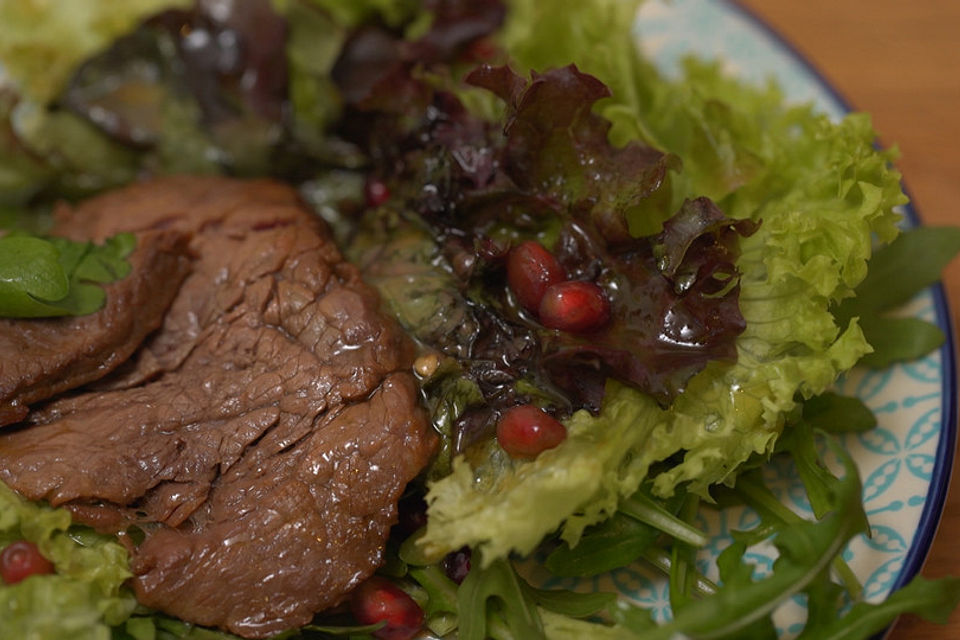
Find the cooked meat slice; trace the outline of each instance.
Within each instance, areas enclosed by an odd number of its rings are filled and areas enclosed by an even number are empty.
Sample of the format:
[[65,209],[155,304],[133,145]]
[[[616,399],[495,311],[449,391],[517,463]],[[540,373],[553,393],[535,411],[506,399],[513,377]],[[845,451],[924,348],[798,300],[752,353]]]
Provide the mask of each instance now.
[[262,637],[308,622],[314,613],[338,602],[378,566],[401,492],[428,460],[436,443],[418,402],[411,373],[412,346],[393,321],[379,314],[377,296],[342,259],[321,223],[301,207],[293,190],[268,182],[247,183],[213,178],[179,178],[131,187],[62,213],[64,227],[95,238],[140,228],[169,228],[192,234],[191,251],[197,256],[161,327],[123,371],[119,370],[85,393],[56,400],[31,413],[25,425],[0,432],[0,478],[25,495],[70,508],[77,519],[105,531],[123,532],[133,524],[144,530],[145,540],[132,551],[133,584],[140,601],[192,622],[221,627],[248,638]]
[[138,233],[136,250],[130,255],[131,272],[127,277],[106,286],[107,296],[104,308],[88,316],[23,320],[0,319],[0,427],[26,418],[29,405],[103,377],[129,358],[146,336],[161,325],[166,310],[171,303],[190,267],[187,245],[189,238],[184,233],[170,230]]
[[[315,612],[335,604],[379,563],[385,533],[395,520],[394,505],[403,486],[396,477],[413,477],[422,466],[422,457],[410,458],[403,452],[423,450],[422,438],[412,427],[409,416],[416,413],[413,380],[406,374],[391,374],[366,402],[349,405],[335,415],[328,414],[292,448],[284,449],[284,431],[301,432],[302,424],[278,424],[277,434],[256,447],[257,452],[223,475],[195,520],[203,520],[207,535],[187,537],[175,529],[166,529],[148,538],[138,551],[132,569],[141,577],[134,583],[142,603],[211,625],[228,618],[232,630],[253,635],[283,629],[275,621],[295,617],[305,623]],[[239,598],[211,598],[226,585],[247,584]],[[190,571],[196,563],[210,564],[212,570]]]

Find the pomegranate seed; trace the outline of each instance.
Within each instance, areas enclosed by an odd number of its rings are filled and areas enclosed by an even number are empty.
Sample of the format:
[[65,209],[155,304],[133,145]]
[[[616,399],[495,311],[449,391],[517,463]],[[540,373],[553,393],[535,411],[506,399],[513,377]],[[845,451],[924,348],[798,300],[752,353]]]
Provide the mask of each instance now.
[[442,566],[445,573],[450,579],[460,585],[469,573],[471,566],[471,552],[468,547],[464,547],[456,551],[450,553],[445,556],[442,562]]
[[40,554],[39,550],[35,544],[21,539],[6,546],[0,554],[0,576],[5,584],[12,585],[32,575],[49,574],[54,572],[54,567],[52,563]]
[[364,193],[367,207],[374,208],[380,206],[386,202],[390,196],[390,192],[388,187],[382,180],[371,178],[367,180],[364,189]]
[[541,323],[548,328],[572,332],[587,332],[598,329],[608,322],[610,315],[610,305],[602,289],[594,283],[583,281],[568,281],[552,285],[544,294],[539,307],[539,318]]
[[566,428],[558,421],[540,409],[532,405],[520,405],[507,410],[501,418],[497,426],[497,440],[501,447],[513,458],[533,459],[541,452],[558,446],[567,436]]
[[424,613],[420,606],[405,592],[391,582],[379,576],[373,576],[361,585],[352,593],[350,604],[352,613],[360,624],[369,625],[385,622],[384,626],[373,632],[373,636],[382,640],[410,640],[418,634],[424,622]]
[[522,306],[528,311],[534,314],[538,312],[544,294],[549,287],[567,279],[563,268],[552,254],[536,241],[527,241],[512,249],[507,257],[507,278],[508,284]]

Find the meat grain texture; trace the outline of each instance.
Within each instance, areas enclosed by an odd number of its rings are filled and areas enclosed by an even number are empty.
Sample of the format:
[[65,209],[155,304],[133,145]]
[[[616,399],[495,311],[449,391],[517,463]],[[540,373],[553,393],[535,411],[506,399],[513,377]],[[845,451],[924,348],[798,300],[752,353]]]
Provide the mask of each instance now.
[[160,327],[127,363],[83,392],[56,399],[30,413],[24,424],[0,431],[0,479],[30,498],[68,507],[77,519],[102,531],[124,532],[133,524],[146,534],[142,543],[132,549],[133,586],[140,602],[192,622],[218,627],[254,639],[308,623],[315,613],[336,604],[379,565],[400,494],[430,458],[437,442],[420,407],[410,367],[414,348],[394,322],[380,314],[377,295],[361,281],[357,270],[344,261],[321,222],[302,208],[293,190],[276,182],[177,177],[130,187],[58,212],[57,232],[78,239],[100,240],[118,232],[174,231],[191,237],[192,268],[173,299]]

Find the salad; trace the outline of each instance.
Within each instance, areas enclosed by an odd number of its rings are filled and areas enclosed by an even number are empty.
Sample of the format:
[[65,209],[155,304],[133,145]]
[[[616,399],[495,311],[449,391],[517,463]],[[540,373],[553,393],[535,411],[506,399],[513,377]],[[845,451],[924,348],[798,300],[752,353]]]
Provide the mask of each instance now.
[[[857,365],[881,367],[928,353],[943,337],[934,326],[884,315],[931,282],[960,246],[954,230],[899,231],[896,207],[905,202],[890,152],[876,149],[868,117],[855,113],[837,124],[806,106],[787,105],[775,86],[753,87],[723,74],[717,64],[688,60],[681,80],[667,79],[637,53],[630,28],[638,3],[432,2],[301,0],[251,4],[223,17],[214,1],[190,7],[146,0],[121,6],[75,2],[67,13],[44,12],[42,3],[0,2],[0,57],[11,80],[0,96],[6,127],[0,134],[0,199],[10,226],[41,233],[45,207],[56,198],[78,198],[155,173],[207,173],[278,177],[297,185],[423,352],[415,367],[442,449],[401,503],[401,518],[379,577],[358,590],[352,618],[337,611],[283,637],[335,635],[409,637],[423,629],[468,638],[565,638],[776,637],[770,614],[785,600],[804,593],[809,615],[801,637],[868,637],[905,610],[943,620],[960,600],[960,582],[916,580],[881,604],[866,604],[841,552],[851,537],[868,529],[856,469],[830,433],[871,428],[876,421],[859,401],[829,391],[837,376]],[[110,539],[70,525],[69,513],[25,502],[3,487],[0,541],[32,540],[58,571],[0,588],[4,627],[60,637],[185,638],[227,637],[138,607],[122,585],[128,574],[124,550]],[[673,619],[659,625],[646,610],[608,594],[537,589],[516,570],[522,555],[556,576],[589,576],[642,560],[668,576]],[[746,503],[758,512],[757,527],[739,533],[718,558],[716,580],[700,574],[693,553],[706,541],[695,525],[699,511]],[[759,472],[773,455],[792,458],[816,518],[807,522],[776,502]],[[755,580],[747,549],[769,539],[781,555],[769,576]],[[386,593],[407,604],[386,621],[364,605]],[[0,310],[14,316],[23,268],[0,293]],[[207,25],[215,47],[173,19]],[[237,59],[229,38],[240,39],[245,55]]]

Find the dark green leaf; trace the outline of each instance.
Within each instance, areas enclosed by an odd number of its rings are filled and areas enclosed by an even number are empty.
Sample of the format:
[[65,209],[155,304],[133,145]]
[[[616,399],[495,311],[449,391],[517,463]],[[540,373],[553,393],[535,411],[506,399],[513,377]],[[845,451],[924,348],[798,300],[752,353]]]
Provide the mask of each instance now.
[[541,621],[530,596],[524,589],[511,564],[507,560],[497,559],[485,567],[474,565],[458,591],[459,635],[460,640],[485,640],[488,636],[488,613],[500,610],[503,622],[516,639],[535,640],[545,638]]
[[[669,590],[671,606],[675,614],[692,602],[697,575],[695,568],[695,558],[696,548],[675,539],[671,549],[671,564],[669,576]],[[684,522],[689,523],[696,517],[699,506],[699,500],[697,496],[688,494],[685,498],[678,515]]]
[[903,232],[890,244],[876,251],[869,263],[868,274],[856,290],[856,297],[844,300],[837,310],[837,317],[843,321],[853,317],[867,318],[905,303],[920,291],[938,280],[943,269],[960,251],[960,228],[948,227],[922,227]]
[[960,578],[946,578],[938,580],[927,580],[918,576],[907,585],[889,596],[884,602],[878,604],[858,603],[842,618],[827,618],[812,620],[800,637],[804,640],[859,640],[867,638],[887,627],[898,615],[905,613],[913,613],[938,624],[946,623],[950,615],[960,604]]
[[[735,542],[722,551],[717,559],[717,564],[720,580],[724,588],[735,589],[753,584],[753,577],[754,565],[744,561],[747,545],[741,542]],[[758,619],[746,628],[738,628],[729,637],[733,640],[775,640],[777,636],[771,617],[767,615]]]
[[[655,569],[659,570],[666,578],[672,574],[673,556],[669,551],[659,546],[650,546],[643,553],[643,559]],[[717,585],[696,571],[689,569],[686,579],[691,593],[695,594],[700,597],[714,594],[718,589]]]
[[833,622],[837,619],[839,610],[842,605],[843,588],[830,580],[830,575],[828,571],[824,571],[821,575],[810,584],[807,589],[807,621],[804,629],[816,629],[822,626]]
[[617,599],[617,593],[595,592],[583,593],[564,590],[553,590],[537,589],[522,583],[536,604],[547,610],[575,618],[585,618],[598,613],[612,605]]
[[553,551],[545,561],[546,568],[556,575],[567,577],[591,576],[628,565],[639,557],[645,549],[655,542],[660,533],[657,529],[617,512],[609,519],[587,530],[577,545],[572,549],[565,543]]
[[876,369],[883,369],[897,362],[911,361],[924,356],[943,344],[945,337],[941,329],[935,325],[917,318],[904,318],[872,317],[862,319],[861,324],[866,338],[875,351],[866,355],[860,360],[861,364]]
[[807,422],[802,421],[789,427],[784,439],[786,442],[785,447],[792,457],[805,489],[812,509],[816,518],[821,519],[829,512],[836,508],[835,501],[836,497],[833,493],[835,478],[823,463],[817,450],[817,444],[813,429]]
[[416,581],[425,591],[427,595],[427,601],[423,606],[426,619],[426,625],[437,635],[442,637],[457,627],[458,623],[457,609],[458,605],[457,584],[448,578],[439,565],[435,564],[425,567],[412,567],[409,572],[409,577]]
[[706,546],[708,540],[705,534],[688,523],[683,521],[642,490],[627,498],[622,500],[619,506],[619,511],[629,516],[656,528],[679,540],[696,547]]
[[409,576],[425,589],[429,598],[425,611],[427,615],[443,612],[457,613],[457,585],[447,577],[445,573],[437,564],[424,567],[415,567],[410,569]]
[[866,431],[875,427],[877,423],[875,415],[859,398],[840,395],[832,392],[826,392],[804,402],[802,415],[804,420],[812,427],[829,433],[856,432]]
[[752,625],[766,617],[784,600],[801,591],[823,571],[842,550],[850,538],[864,529],[866,524],[860,500],[861,485],[854,465],[848,454],[831,441],[827,442],[843,463],[846,477],[833,489],[837,499],[837,509],[819,522],[804,521],[783,529],[774,541],[781,555],[774,565],[772,574],[760,581],[727,586],[712,596],[699,601],[696,607],[689,607],[683,611],[670,623],[649,634],[649,638],[669,638],[681,633],[694,638],[714,638],[739,637],[739,632],[753,629]]
[[[776,497],[759,479],[759,474],[752,473],[741,476],[737,483],[736,488],[746,503],[760,514],[762,522],[757,531],[765,533],[770,530],[778,532],[807,522],[780,502]],[[817,489],[824,500],[830,500],[830,511],[845,508],[841,502],[835,488],[839,480],[830,473],[818,474],[817,481],[824,484]],[[861,592],[861,586],[855,575],[840,555],[832,560],[832,568],[839,574],[850,593],[856,596]],[[859,519],[861,529],[866,530],[868,524],[862,503],[850,504],[848,515],[851,519]],[[749,536],[737,535],[740,540],[746,541]],[[788,434],[787,438],[796,437]],[[828,439],[828,444],[833,442]]]

